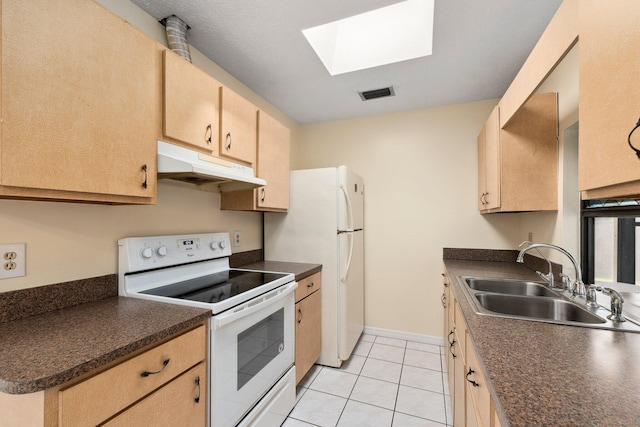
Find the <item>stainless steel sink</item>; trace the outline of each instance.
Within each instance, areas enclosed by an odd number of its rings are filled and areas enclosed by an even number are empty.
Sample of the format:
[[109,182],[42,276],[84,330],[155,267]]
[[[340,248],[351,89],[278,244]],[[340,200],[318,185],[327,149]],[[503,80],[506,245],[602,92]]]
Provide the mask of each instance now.
[[[596,308],[587,307],[583,299],[570,297],[567,293],[553,291],[541,283],[523,280],[471,277],[458,277],[459,282],[466,297],[471,306],[476,313],[482,315],[583,327],[640,333],[639,319],[630,316],[626,322],[614,322],[606,318],[610,313],[609,308],[601,305]],[[638,299],[635,303],[640,303],[640,293]]]
[[490,311],[513,316],[543,319],[557,321],[565,321],[585,323],[603,324],[607,321],[574,303],[556,298],[547,298],[485,293],[477,293],[475,296],[481,306]]
[[561,298],[561,295],[553,291],[539,283],[527,281],[500,279],[466,278],[465,281],[468,287],[474,290],[479,291],[504,294],[516,295],[539,296]]

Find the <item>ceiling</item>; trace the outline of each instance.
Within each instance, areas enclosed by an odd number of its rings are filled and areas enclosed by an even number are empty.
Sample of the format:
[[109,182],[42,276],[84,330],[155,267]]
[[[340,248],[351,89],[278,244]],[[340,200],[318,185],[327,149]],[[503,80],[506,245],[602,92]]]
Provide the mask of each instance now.
[[[130,0],[158,20],[174,14],[184,20],[191,27],[187,35],[190,44],[296,122],[303,124],[470,102],[501,97],[520,68],[560,4],[562,0],[435,0],[433,54],[430,56],[339,75],[331,76],[311,48],[301,31],[307,28],[393,4],[399,0],[274,0],[266,1],[244,0]],[[363,101],[357,92],[386,87],[394,86],[395,96]]]

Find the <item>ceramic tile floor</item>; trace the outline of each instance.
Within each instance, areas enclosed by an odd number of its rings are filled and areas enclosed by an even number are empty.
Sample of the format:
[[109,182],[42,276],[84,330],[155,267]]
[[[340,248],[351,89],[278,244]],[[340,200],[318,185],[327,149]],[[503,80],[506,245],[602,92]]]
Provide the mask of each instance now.
[[312,426],[331,427],[443,427],[452,425],[445,364],[444,347],[434,345],[370,335],[362,335],[350,359],[339,369],[315,365],[298,386],[296,405],[282,427],[308,427]]

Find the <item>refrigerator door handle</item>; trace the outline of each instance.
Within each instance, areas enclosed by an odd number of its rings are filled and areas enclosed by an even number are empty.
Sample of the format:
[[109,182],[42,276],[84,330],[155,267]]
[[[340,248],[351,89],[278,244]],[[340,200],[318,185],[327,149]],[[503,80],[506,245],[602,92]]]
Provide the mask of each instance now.
[[354,237],[352,232],[348,232],[350,233],[347,233],[349,241],[349,254],[345,270],[344,275],[341,276],[341,280],[342,282],[346,282],[347,278],[349,272],[352,259],[353,250],[354,246]]
[[349,221],[347,228],[347,231],[353,231],[353,225],[354,223],[353,218],[353,214],[351,202],[349,195],[345,186],[342,182],[340,185],[340,189],[341,189],[345,197],[347,208],[347,210]]

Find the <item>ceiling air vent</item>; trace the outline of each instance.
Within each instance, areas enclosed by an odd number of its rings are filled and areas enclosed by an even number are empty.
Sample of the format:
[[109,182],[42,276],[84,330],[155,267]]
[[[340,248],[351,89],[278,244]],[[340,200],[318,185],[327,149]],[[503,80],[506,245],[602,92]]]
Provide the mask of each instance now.
[[395,96],[395,93],[393,87],[389,87],[360,92],[358,92],[360,96],[363,101],[384,97]]

